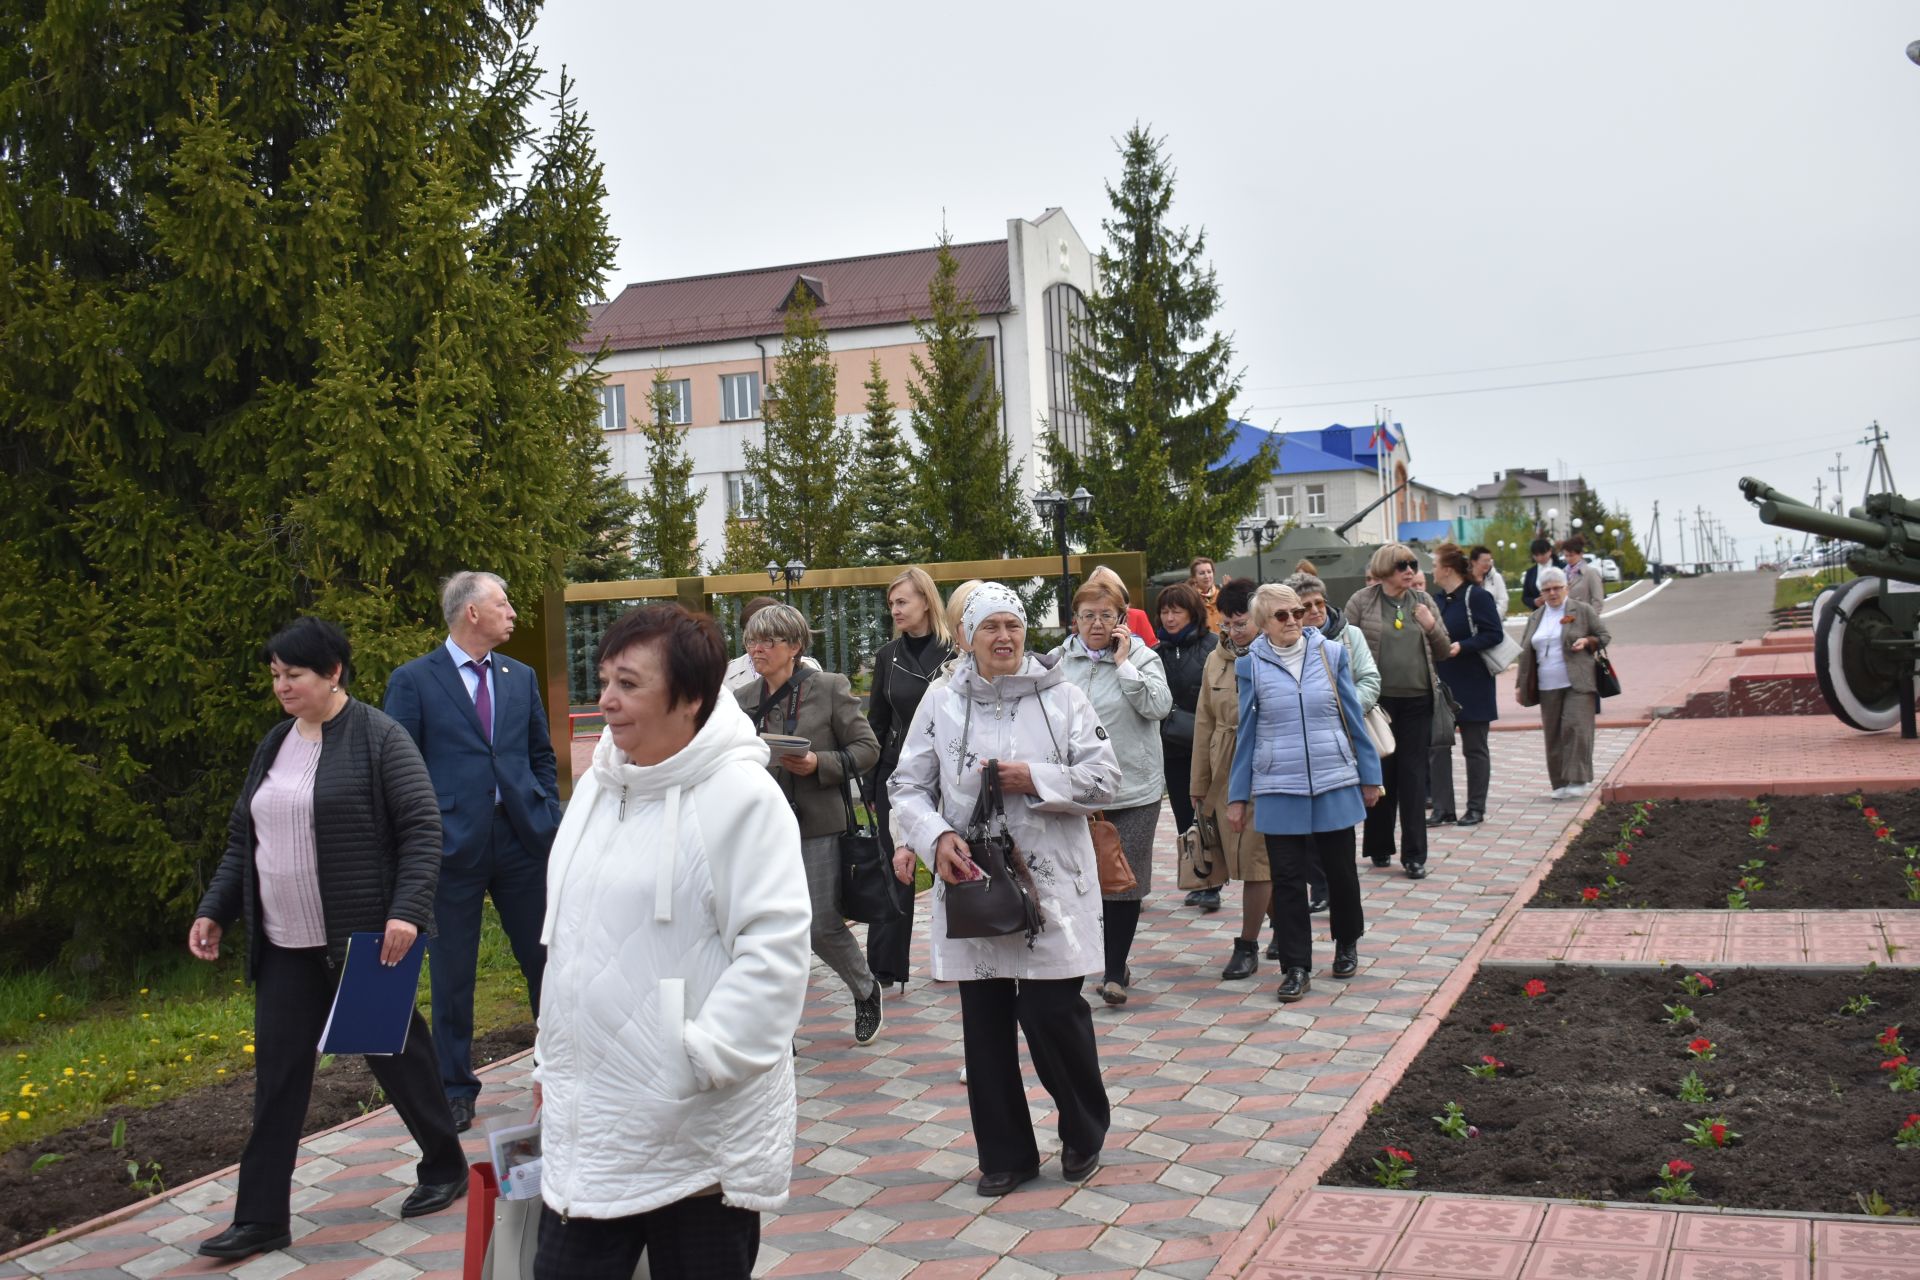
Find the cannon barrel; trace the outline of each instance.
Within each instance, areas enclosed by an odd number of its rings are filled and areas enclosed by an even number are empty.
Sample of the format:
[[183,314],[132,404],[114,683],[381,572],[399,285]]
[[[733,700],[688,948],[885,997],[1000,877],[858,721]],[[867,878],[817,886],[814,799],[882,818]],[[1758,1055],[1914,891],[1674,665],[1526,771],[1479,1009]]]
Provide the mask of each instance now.
[[1822,511],[1782,493],[1761,481],[1749,477],[1741,480],[1740,487],[1747,498],[1757,504],[1760,518],[1764,524],[1819,536],[1855,542],[1876,549],[1886,548],[1892,539],[1889,529],[1882,523]]

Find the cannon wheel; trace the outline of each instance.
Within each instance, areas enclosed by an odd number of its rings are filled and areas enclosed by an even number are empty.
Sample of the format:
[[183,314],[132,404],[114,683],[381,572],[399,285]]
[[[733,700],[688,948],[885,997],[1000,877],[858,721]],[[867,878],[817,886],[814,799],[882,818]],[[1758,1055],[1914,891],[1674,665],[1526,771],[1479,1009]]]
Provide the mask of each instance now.
[[1861,578],[1823,592],[1817,601],[1814,645],[1815,667],[1821,690],[1834,714],[1850,727],[1870,732],[1892,729],[1899,724],[1898,663],[1871,648],[1873,639],[1900,633],[1880,603],[1880,579]]

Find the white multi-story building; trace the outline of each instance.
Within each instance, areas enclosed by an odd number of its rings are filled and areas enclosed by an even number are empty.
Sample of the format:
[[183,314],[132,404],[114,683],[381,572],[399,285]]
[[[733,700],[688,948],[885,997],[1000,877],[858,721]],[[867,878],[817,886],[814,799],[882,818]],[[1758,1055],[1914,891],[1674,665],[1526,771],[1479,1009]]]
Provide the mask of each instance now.
[[[905,430],[912,356],[925,351],[912,322],[925,317],[938,247],[630,285],[597,312],[578,350],[601,354],[603,415],[613,470],[637,490],[647,482],[644,441],[633,428],[646,411],[655,370],[666,370],[694,469],[694,487],[707,489],[698,524],[707,564],[722,552],[725,521],[748,497],[743,446],[762,441],[761,399],[782,341],[786,305],[797,288],[811,292],[837,373],[837,413],[862,422],[870,360],[878,357]],[[1094,258],[1065,213],[1056,207],[1035,220],[1010,219],[1006,238],[951,246],[959,265],[958,288],[979,313],[978,332],[1003,401],[1002,425],[1027,490],[1045,487],[1044,431],[1053,430],[1075,444],[1085,428],[1070,391],[1066,362],[1094,282]]]

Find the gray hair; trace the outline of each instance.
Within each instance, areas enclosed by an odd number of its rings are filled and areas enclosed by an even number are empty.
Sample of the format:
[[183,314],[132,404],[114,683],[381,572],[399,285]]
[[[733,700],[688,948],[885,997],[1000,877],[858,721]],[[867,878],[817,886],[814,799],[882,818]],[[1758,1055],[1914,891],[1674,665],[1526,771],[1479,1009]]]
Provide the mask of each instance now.
[[804,649],[812,637],[806,618],[796,607],[782,603],[762,607],[754,613],[743,630],[743,640],[747,643],[766,640],[799,646]]
[[483,571],[464,570],[455,573],[443,582],[441,592],[441,607],[446,624],[451,628],[467,607],[482,594],[487,584],[498,586],[505,595],[507,583],[499,575]]
[[1548,566],[1541,568],[1536,577],[1536,589],[1542,589],[1549,585],[1567,585],[1567,576],[1565,571],[1557,566]]
[[1284,607],[1290,609],[1300,607],[1301,602],[1291,587],[1273,583],[1266,583],[1257,588],[1250,601],[1249,614],[1256,629],[1263,631],[1275,611]]
[[1300,570],[1286,578],[1283,584],[1298,595],[1317,594],[1324,598],[1327,593],[1325,583],[1320,577]]

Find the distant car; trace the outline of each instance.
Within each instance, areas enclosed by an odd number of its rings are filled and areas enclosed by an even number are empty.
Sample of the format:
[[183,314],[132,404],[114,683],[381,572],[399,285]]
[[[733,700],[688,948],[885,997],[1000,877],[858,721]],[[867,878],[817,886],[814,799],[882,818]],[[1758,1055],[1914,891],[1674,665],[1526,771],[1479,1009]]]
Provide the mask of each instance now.
[[1603,582],[1622,582],[1622,575],[1616,561],[1610,558],[1601,557],[1598,562],[1602,573]]

